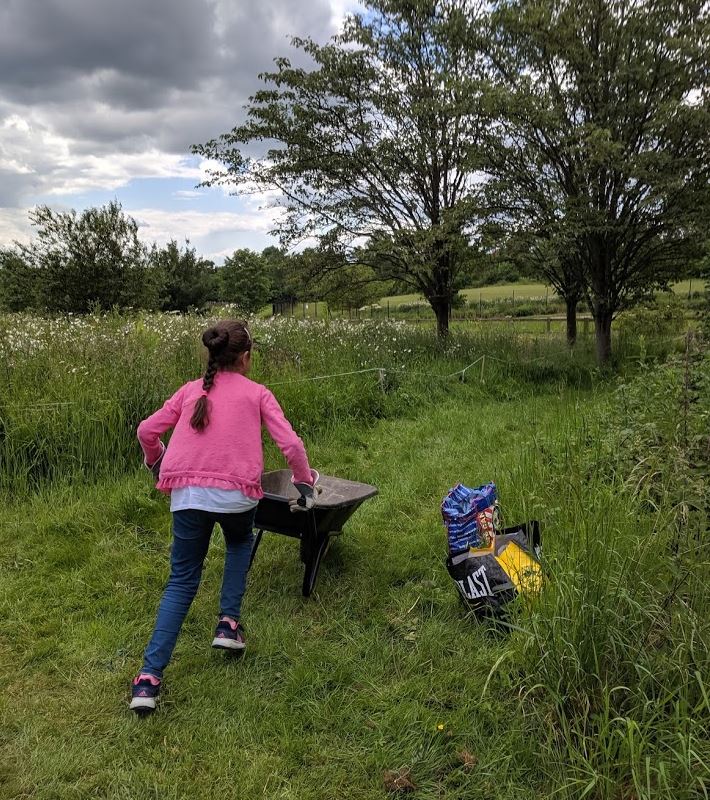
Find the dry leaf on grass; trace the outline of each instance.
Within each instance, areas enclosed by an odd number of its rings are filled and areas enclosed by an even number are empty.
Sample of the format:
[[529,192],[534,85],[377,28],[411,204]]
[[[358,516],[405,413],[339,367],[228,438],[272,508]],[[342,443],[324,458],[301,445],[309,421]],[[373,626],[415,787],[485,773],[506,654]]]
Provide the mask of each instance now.
[[416,787],[412,780],[411,772],[409,768],[402,768],[398,770],[386,770],[383,777],[385,789],[390,792],[410,792],[414,791]]
[[468,770],[472,770],[476,765],[478,760],[477,756],[464,749],[465,750],[456,753],[464,769]]

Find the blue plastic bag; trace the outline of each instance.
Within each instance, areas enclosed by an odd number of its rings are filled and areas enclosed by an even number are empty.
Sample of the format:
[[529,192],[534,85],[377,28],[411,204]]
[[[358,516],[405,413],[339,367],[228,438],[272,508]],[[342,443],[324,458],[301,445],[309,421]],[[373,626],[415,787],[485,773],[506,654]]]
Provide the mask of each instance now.
[[452,556],[473,548],[489,547],[493,532],[493,515],[497,497],[495,484],[491,482],[476,488],[467,487],[460,483],[450,490],[441,505],[442,516],[447,532],[449,554]]

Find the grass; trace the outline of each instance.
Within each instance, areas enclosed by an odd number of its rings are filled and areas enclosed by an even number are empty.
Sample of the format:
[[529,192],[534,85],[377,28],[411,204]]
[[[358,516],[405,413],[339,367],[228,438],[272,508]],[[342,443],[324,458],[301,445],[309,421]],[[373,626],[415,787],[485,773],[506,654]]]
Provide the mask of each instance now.
[[[520,318],[537,315],[547,315],[561,317],[561,321],[556,320],[551,323],[555,330],[564,330],[565,304],[552,288],[542,283],[517,283],[499,284],[476,288],[461,289],[460,294],[465,306],[453,309],[453,319],[462,322],[471,318],[510,317],[503,325],[510,326],[515,321],[516,329],[520,329]],[[433,324],[435,320],[432,310],[421,294],[411,293],[384,297],[377,302],[359,309],[330,309],[327,302],[298,303],[284,312],[300,319],[397,319]],[[697,310],[698,299],[704,291],[704,282],[699,279],[680,281],[672,285],[672,292],[687,311]],[[534,333],[548,332],[546,321],[528,323]],[[260,313],[261,318],[269,318],[273,309],[269,306],[263,308]],[[580,313],[588,314],[588,310],[580,305]]]
[[[526,298],[544,298],[547,290],[551,299],[554,295],[554,291],[542,283],[521,283],[499,284],[478,288],[464,289],[460,292],[469,303],[477,301],[480,297],[484,300],[495,300],[512,298],[514,296],[521,299]],[[391,309],[401,305],[423,300],[422,294],[411,294],[385,297],[380,300],[380,305],[386,305],[389,301]]]
[[[462,289],[460,293],[469,304],[478,302],[479,298],[485,301],[500,300],[516,298],[521,300],[535,298],[544,299],[547,293],[550,300],[556,297],[554,290],[543,283],[532,283],[519,282],[508,284],[499,284],[476,288]],[[380,300],[380,305],[385,305],[389,302],[391,308],[396,308],[400,305],[423,301],[422,294],[410,294],[385,297]],[[674,283],[672,287],[675,294],[681,296],[687,296],[690,291],[703,291],[703,282],[699,278],[693,281],[687,280]]]
[[[0,490],[15,494],[60,481],[91,481],[99,477],[122,477],[139,455],[134,433],[137,423],[165,401],[187,379],[199,375],[203,368],[197,344],[206,321],[200,317],[96,315],[84,318],[41,319],[19,315],[0,318],[0,350],[4,375],[0,387]],[[459,335],[443,345],[431,331],[393,322],[329,323],[280,318],[254,322],[253,331],[261,343],[253,376],[271,386],[301,432],[312,435],[346,419],[356,424],[397,414],[403,405],[413,408],[445,394],[459,371],[488,354],[484,372],[488,385],[472,383],[473,390],[492,387],[503,397],[517,396],[524,385],[553,381],[576,385],[589,384],[595,363],[588,345],[569,355],[563,341],[546,338],[538,340],[480,328]],[[303,382],[303,377],[328,375],[349,373],[334,380]]]
[[[702,452],[706,401],[685,403],[670,375],[657,380],[652,366],[617,397],[608,381],[599,381],[584,353],[564,359],[551,342],[532,343],[508,336],[455,335],[456,348],[431,355],[432,335],[400,326],[305,327],[289,321],[262,330],[261,378],[270,380],[381,362],[393,370],[382,384],[370,374],[340,381],[275,386],[288,413],[304,432],[312,462],[323,472],[377,484],[381,494],[358,510],[324,562],[315,597],[303,600],[297,542],[267,533],[251,574],[244,609],[250,648],[243,660],[226,660],[209,651],[224,547],[215,536],[202,583],[167,673],[161,711],[148,721],[135,719],[127,712],[128,683],[139,665],[167,573],[170,521],[166,501],[152,489],[133,444],[134,417],[200,366],[192,339],[203,320],[106,319],[57,328],[35,320],[14,345],[5,337],[6,388],[0,399],[5,437],[20,452],[16,428],[32,395],[82,402],[78,410],[37,413],[22,429],[28,454],[43,450],[48,472],[28,487],[2,461],[4,484],[16,486],[0,519],[0,777],[1,798],[213,798],[385,798],[384,772],[408,769],[418,798],[559,798],[682,800],[706,796],[710,780],[709,571],[701,524],[685,526],[690,496],[682,498],[684,461],[675,455],[669,479],[646,457],[652,452],[662,466],[665,441],[677,429]],[[447,489],[460,480],[472,484],[497,481],[508,521],[541,518],[548,579],[542,596],[513,608],[513,630],[503,636],[466,617],[444,567],[445,543],[438,506]],[[432,377],[463,366],[483,351],[505,357],[469,374],[465,383]],[[91,471],[91,450],[114,454],[114,467]],[[98,385],[112,412],[105,417],[91,401]],[[702,387],[705,373],[682,375],[680,384]],[[267,448],[267,466],[282,465],[273,448]],[[648,401],[661,400],[657,424]],[[698,415],[687,426],[678,410]]]
[[[146,722],[135,721],[125,710],[127,687],[150,631],[167,566],[169,518],[164,502],[149,489],[143,473],[83,492],[48,493],[5,517],[2,534],[4,585],[2,635],[6,645],[4,709],[4,797],[211,797],[238,776],[238,797],[383,797],[382,774],[387,769],[410,766],[421,797],[454,796],[482,785],[499,786],[492,796],[541,796],[542,778],[524,741],[523,720],[516,718],[515,683],[495,679],[495,692],[479,697],[492,665],[505,649],[464,617],[443,568],[444,540],[436,506],[445,490],[462,477],[474,482],[515,472],[520,451],[530,444],[530,427],[510,421],[524,416],[541,424],[570,404],[518,403],[503,417],[493,403],[476,409],[474,425],[467,409],[449,403],[422,418],[384,422],[369,432],[346,429],[311,446],[312,459],[323,471],[371,481],[380,486],[381,497],[361,508],[324,566],[316,599],[302,600],[296,543],[268,535],[254,568],[244,609],[251,650],[241,663],[216,658],[208,649],[220,576],[221,543],[214,541],[204,582],[183,633],[170,670],[161,714]],[[466,773],[455,754],[463,749],[477,755],[476,774]],[[512,514],[522,514],[523,499],[511,485],[508,497]],[[493,438],[504,446],[480,451],[480,441]]]

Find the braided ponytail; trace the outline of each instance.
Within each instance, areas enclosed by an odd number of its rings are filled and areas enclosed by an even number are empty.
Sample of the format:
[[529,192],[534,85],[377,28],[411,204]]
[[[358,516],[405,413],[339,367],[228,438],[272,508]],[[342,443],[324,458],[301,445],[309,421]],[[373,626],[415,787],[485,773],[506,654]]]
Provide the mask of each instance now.
[[209,422],[209,411],[208,394],[213,385],[216,376],[219,370],[234,364],[240,354],[251,349],[251,336],[243,323],[230,321],[217,324],[203,332],[202,341],[209,353],[208,363],[203,379],[201,395],[196,402],[190,424],[192,428],[198,431],[203,431]]
[[212,386],[214,379],[219,367],[217,361],[211,353],[203,380],[203,387],[202,394],[195,404],[191,421],[191,426],[198,431],[202,431],[209,422],[208,393]]

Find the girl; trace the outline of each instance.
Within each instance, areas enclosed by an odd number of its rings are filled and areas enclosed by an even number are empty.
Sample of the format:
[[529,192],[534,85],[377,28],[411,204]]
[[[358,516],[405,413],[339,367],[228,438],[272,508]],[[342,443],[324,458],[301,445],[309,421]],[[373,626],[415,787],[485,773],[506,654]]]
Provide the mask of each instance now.
[[[180,629],[200,583],[203,564],[214,524],[219,523],[225,538],[226,550],[219,616],[212,647],[241,652],[247,647],[239,615],[252,548],[252,528],[258,499],[263,496],[261,478],[263,467],[261,428],[263,423],[285,457],[308,508],[315,502],[313,486],[318,473],[311,471],[304,445],[292,428],[270,390],[246,378],[251,366],[252,339],[244,322],[223,321],[205,331],[201,339],[210,354],[204,378],[184,384],[159,410],[138,425],[138,438],[145,456],[145,463],[155,474],[158,489],[170,494],[173,529],[170,576],[159,607],[154,632],[144,654],[143,668],[133,681],[130,708],[141,714],[155,710],[164,670],[170,660]],[[172,427],[174,431],[166,449],[159,437]]]

